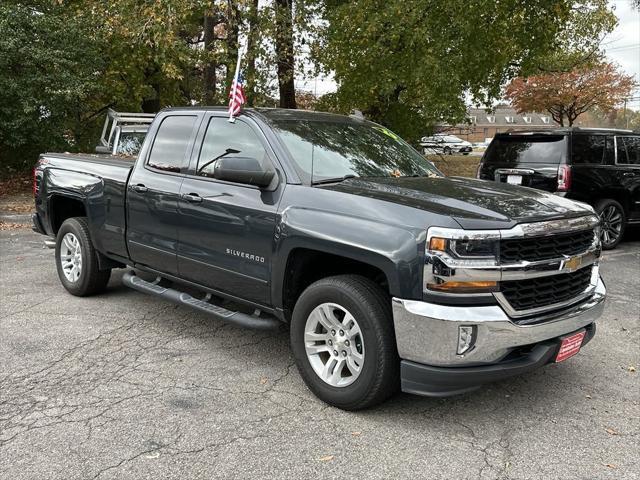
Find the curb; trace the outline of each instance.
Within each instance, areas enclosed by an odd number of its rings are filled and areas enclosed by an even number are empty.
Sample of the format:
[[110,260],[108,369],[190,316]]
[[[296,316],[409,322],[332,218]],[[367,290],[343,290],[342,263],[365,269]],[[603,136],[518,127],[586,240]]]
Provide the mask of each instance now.
[[31,223],[31,214],[6,214],[0,213],[0,222],[19,224],[30,225]]

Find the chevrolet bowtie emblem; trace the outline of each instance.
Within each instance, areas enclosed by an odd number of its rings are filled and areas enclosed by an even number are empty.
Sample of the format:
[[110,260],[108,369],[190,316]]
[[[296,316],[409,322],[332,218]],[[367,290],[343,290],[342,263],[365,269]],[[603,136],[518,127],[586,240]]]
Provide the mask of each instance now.
[[571,272],[578,270],[582,264],[582,256],[576,256],[567,259],[562,262],[560,270]]

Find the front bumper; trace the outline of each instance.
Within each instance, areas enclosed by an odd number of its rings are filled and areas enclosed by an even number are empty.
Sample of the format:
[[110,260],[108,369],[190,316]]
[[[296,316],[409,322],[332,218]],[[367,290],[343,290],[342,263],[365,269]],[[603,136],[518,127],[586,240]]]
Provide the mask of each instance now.
[[[560,345],[560,339],[552,339],[532,346],[520,354],[504,360],[495,364],[467,367],[434,367],[404,360],[401,363],[401,385],[404,392],[427,396],[442,397],[464,393],[478,389],[483,384],[500,380],[523,374],[536,369],[554,361]],[[595,335],[596,326],[594,322],[585,328],[585,335],[582,346],[586,345]]]
[[[586,327],[594,323],[602,314],[606,292],[604,283],[599,277],[593,295],[580,303],[556,312],[543,314],[524,325],[515,324],[499,305],[483,306],[447,306],[412,300],[393,298],[393,315],[396,338],[399,355],[403,361],[403,378],[409,364],[420,364],[427,369],[435,367],[452,371],[458,367],[485,367],[498,364],[520,347],[540,344]],[[459,331],[459,326],[473,326],[475,332],[473,347],[460,356],[457,352]],[[547,362],[546,357],[535,363],[534,368]]]

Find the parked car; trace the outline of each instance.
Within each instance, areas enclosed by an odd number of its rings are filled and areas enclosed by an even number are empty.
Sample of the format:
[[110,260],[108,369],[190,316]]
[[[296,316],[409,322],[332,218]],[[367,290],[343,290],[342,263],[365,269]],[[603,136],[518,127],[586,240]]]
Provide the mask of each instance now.
[[437,134],[435,135],[421,138],[420,146],[422,147],[424,154],[437,153],[441,152],[446,155],[450,155],[457,153],[464,155],[468,155],[472,150],[472,144],[453,135],[447,135]]
[[472,391],[487,382],[507,378],[572,356],[595,335],[595,322],[604,308],[605,288],[599,274],[599,219],[590,206],[540,191],[471,179],[443,177],[422,155],[389,130],[364,119],[296,110],[248,109],[233,123],[228,121],[226,108],[175,108],[161,111],[152,123],[137,160],[124,157],[48,153],[41,156],[35,170],[35,230],[50,237],[44,242],[55,249],[55,263],[61,284],[73,295],[83,296],[105,291],[112,268],[129,268],[122,278],[127,286],[246,328],[272,329],[288,323],[292,351],[301,376],[313,393],[329,404],[351,411],[381,402],[397,390],[438,397]]
[[627,225],[640,223],[640,134],[629,130],[567,128],[544,131],[516,132],[497,134],[485,153],[478,169],[478,178],[542,189],[564,197],[588,203],[594,207],[602,219],[602,242],[604,250],[615,248],[620,241]]

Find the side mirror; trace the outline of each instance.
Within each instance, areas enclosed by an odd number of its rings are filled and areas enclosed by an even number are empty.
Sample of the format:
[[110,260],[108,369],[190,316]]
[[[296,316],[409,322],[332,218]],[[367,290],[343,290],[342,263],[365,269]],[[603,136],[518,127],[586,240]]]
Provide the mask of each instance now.
[[232,157],[230,158],[221,158],[216,161],[213,173],[213,178],[221,180],[252,185],[260,187],[266,187],[270,185],[275,175],[275,171],[269,170],[264,170],[259,161],[254,158],[246,157]]

